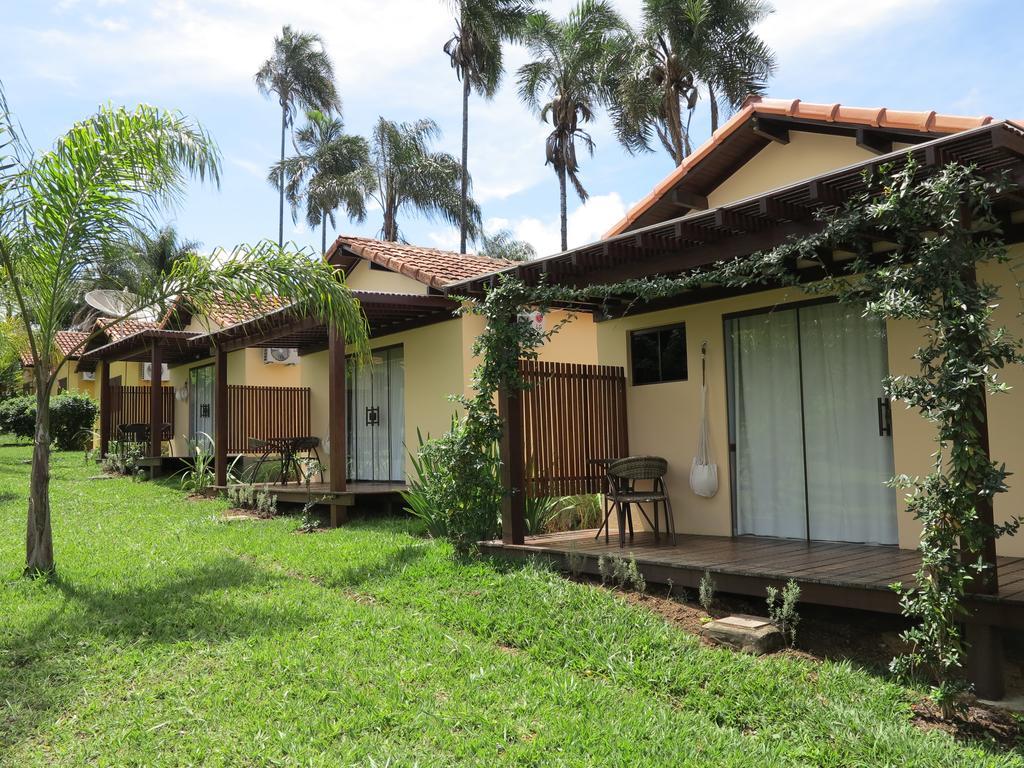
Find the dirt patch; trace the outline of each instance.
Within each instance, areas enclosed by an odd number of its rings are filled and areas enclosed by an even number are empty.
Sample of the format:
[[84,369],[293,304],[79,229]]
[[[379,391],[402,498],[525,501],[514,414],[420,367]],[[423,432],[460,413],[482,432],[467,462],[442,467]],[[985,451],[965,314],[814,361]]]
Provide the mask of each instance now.
[[[221,514],[220,519],[227,522],[247,520],[252,521],[263,521],[273,519],[260,514],[252,510],[237,508],[233,508],[225,511]],[[204,498],[196,495],[195,499],[198,500]]]
[[949,720],[942,719],[937,709],[929,701],[923,701],[913,706],[915,715],[914,724],[923,730],[941,730],[960,740],[988,740],[993,741],[1003,748],[1012,748],[1024,745],[1024,734],[1019,717],[1003,710],[977,705],[970,705],[966,711]]

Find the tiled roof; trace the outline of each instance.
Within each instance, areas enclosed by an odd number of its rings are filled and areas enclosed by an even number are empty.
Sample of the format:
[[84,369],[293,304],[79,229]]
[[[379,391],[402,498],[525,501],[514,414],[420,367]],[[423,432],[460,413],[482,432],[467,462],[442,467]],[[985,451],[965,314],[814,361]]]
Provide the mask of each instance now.
[[328,260],[342,245],[367,260],[416,280],[435,289],[441,289],[447,285],[494,272],[513,264],[509,261],[475,254],[464,254],[408,244],[351,236],[340,236],[327,254]]
[[[82,351],[85,342],[90,334],[75,330],[63,330],[56,333],[55,340],[56,351],[65,357],[72,356],[72,359],[76,359]],[[22,365],[27,367],[34,365],[34,359],[30,350],[25,350],[19,354]]]
[[885,107],[874,108],[846,106],[838,103],[825,104],[751,96],[738,111],[703,144],[692,153],[644,198],[631,209],[623,219],[603,236],[607,238],[623,232],[649,208],[672,190],[689,172],[706,158],[728,137],[755,115],[795,118],[800,120],[936,134],[950,134],[989,124],[994,119],[990,116],[963,116],[943,114],[935,112],[891,110]]
[[96,321],[97,325],[105,330],[106,334],[111,341],[117,341],[147,329],[161,328],[162,324],[154,321],[146,321],[131,319],[125,319],[118,322],[115,318],[99,317]]
[[277,296],[264,296],[259,298],[253,297],[245,301],[228,302],[220,303],[210,308],[207,314],[213,322],[224,328],[246,322],[283,308],[289,303]]

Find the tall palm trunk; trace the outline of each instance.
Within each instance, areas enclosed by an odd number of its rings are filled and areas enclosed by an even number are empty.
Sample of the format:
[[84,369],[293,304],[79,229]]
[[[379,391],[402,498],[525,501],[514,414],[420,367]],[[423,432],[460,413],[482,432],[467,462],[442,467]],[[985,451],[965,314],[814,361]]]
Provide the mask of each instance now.
[[[50,419],[49,398],[44,374],[36,376],[36,398],[37,416],[32,458],[26,541],[26,575],[42,575],[54,573],[54,565],[49,493],[50,477],[49,465],[50,451]],[[37,370],[46,371],[46,367],[37,364]]]
[[567,248],[567,200],[566,177],[566,170],[564,166],[560,164],[556,169],[558,174],[560,198],[560,218],[561,240],[561,250],[566,252]]
[[321,215],[322,241],[322,255],[326,256],[326,212],[322,210]]
[[281,126],[280,159],[281,163],[279,173],[279,232],[278,243],[279,247],[283,247],[283,228],[284,206],[284,189],[285,187],[284,174],[285,149],[287,122],[287,109],[283,100],[281,104],[282,110]]
[[715,92],[712,85],[707,86],[708,93],[711,119],[711,130],[713,134],[718,129],[719,121],[719,109]]
[[468,75],[463,77],[462,146],[462,167],[460,213],[460,253],[466,253],[467,245],[467,205],[469,180],[468,167],[468,138],[469,122],[468,115],[470,91],[470,84]]

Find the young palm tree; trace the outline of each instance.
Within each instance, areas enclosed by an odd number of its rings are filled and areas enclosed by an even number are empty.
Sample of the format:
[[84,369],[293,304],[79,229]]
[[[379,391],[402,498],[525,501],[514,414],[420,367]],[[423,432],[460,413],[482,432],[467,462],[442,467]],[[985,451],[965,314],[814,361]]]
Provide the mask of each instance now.
[[[33,355],[37,411],[31,468],[26,543],[26,574],[34,575],[54,573],[49,490],[50,436],[49,398],[60,366],[80,349],[58,351],[54,341],[64,318],[79,299],[81,276],[93,273],[110,246],[140,229],[150,212],[161,210],[181,195],[189,177],[219,181],[220,156],[213,142],[199,126],[179,114],[143,105],[134,109],[106,108],[74,126],[47,152],[37,156],[27,150],[14,127],[15,123],[0,93],[0,292],[12,298],[27,350]],[[177,294],[186,294],[200,311],[218,302],[251,300],[252,295],[277,295],[300,303],[304,309],[355,339],[358,348],[366,348],[366,325],[357,303],[329,265],[265,244],[203,259],[192,252],[175,261],[169,273],[142,279],[133,311],[164,310]]]
[[308,123],[296,132],[296,144],[299,154],[285,159],[282,164],[271,169],[268,180],[276,186],[283,176],[285,183],[285,194],[292,209],[293,221],[297,219],[299,208],[304,202],[306,222],[312,227],[321,227],[322,253],[327,251],[326,225],[328,220],[335,226],[335,212],[342,206],[349,218],[361,223],[366,218],[366,200],[375,179],[369,164],[369,145],[363,137],[344,134],[344,124],[340,117],[332,118],[318,111],[311,111],[307,113]]
[[546,14],[533,14],[528,21],[524,42],[535,60],[518,69],[519,96],[545,122],[550,121],[553,128],[546,141],[546,163],[553,166],[560,184],[561,250],[567,250],[567,203],[566,180],[571,182],[580,200],[585,201],[589,196],[580,179],[575,143],[580,140],[591,155],[594,147],[591,137],[581,126],[591,121],[605,94],[604,84],[609,51],[614,50],[616,42],[625,32],[625,25],[610,3],[603,0],[582,0],[562,22]]
[[[274,54],[265,61],[255,75],[256,86],[263,96],[276,95],[281,109],[281,125],[280,168],[284,164],[286,134],[297,110],[317,110],[327,113],[341,109],[340,99],[335,86],[333,66],[323,47],[323,42],[318,34],[294,31],[289,25],[285,25],[280,36],[274,38]],[[283,247],[283,228],[285,183],[279,174],[279,230],[278,245]]]
[[772,10],[763,0],[645,0],[642,30],[617,43],[608,72],[611,117],[620,142],[631,152],[648,151],[654,134],[678,166],[691,151],[690,122],[703,86],[709,101],[712,132],[718,128],[720,101],[735,109],[749,94],[762,92],[774,69],[774,54],[751,28]]
[[466,253],[468,232],[467,221],[467,204],[469,193],[468,152],[469,102],[471,90],[488,99],[492,98],[498,87],[503,71],[502,42],[521,39],[528,15],[535,11],[535,0],[445,0],[456,12],[456,32],[444,45],[444,51],[450,57],[451,65],[462,84],[462,166],[464,171],[461,184],[460,229],[460,252]]
[[94,275],[83,277],[83,291],[98,288],[122,290],[137,292],[142,284],[153,281],[171,273],[175,264],[197,252],[201,243],[180,238],[174,226],[166,225],[160,228],[131,233],[129,239],[114,243],[103,255]]
[[[396,241],[401,238],[398,217],[403,206],[411,206],[429,219],[438,218],[454,226],[461,223],[461,181],[465,174],[459,161],[449,154],[431,151],[431,144],[441,133],[434,120],[423,119],[410,123],[397,123],[380,118],[372,133],[370,155],[375,180],[371,195],[383,211],[383,222],[380,233],[383,240]],[[480,208],[472,198],[466,198],[466,222],[469,236],[475,238],[480,227]]]
[[483,233],[480,255],[511,261],[528,261],[536,257],[537,253],[533,245],[524,240],[516,239],[513,233],[506,229],[501,229],[491,234]]

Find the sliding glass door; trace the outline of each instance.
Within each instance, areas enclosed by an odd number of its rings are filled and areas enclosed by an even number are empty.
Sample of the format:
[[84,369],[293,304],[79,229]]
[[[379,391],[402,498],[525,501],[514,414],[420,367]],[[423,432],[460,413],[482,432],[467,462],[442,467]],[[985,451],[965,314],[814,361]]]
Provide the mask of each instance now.
[[884,322],[862,317],[860,307],[830,302],[727,319],[729,412],[735,526],[737,534],[890,544],[896,543],[895,491],[884,484],[893,474],[892,439],[887,405],[880,399],[882,382],[887,374],[887,349]]
[[404,481],[404,358],[402,346],[373,350],[370,361],[358,366],[353,362],[347,366],[348,376],[348,474],[350,479],[368,481]]

